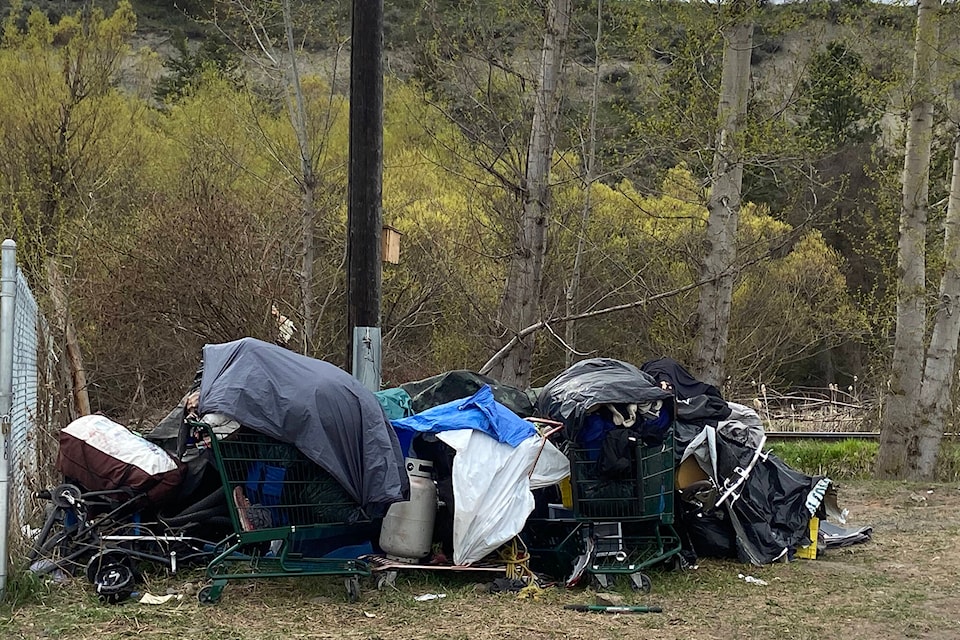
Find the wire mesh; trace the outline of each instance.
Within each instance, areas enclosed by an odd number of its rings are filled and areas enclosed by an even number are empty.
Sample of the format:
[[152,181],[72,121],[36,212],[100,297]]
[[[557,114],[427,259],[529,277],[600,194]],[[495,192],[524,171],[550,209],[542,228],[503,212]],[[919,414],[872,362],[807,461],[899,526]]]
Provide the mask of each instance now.
[[586,521],[607,520],[623,521],[653,519],[669,524],[673,522],[674,498],[674,462],[673,437],[671,432],[662,444],[646,447],[638,437],[636,448],[631,452],[630,467],[625,473],[611,474],[602,464],[600,448],[572,447],[569,452],[571,464],[571,480],[574,514],[577,519]]
[[361,508],[329,473],[306,457],[294,446],[246,429],[241,429],[222,439],[212,439],[214,455],[221,472],[235,524],[242,531],[247,531],[306,525],[351,524],[367,521]]
[[19,531],[21,525],[27,523],[29,499],[33,489],[31,480],[37,476],[38,466],[35,428],[38,398],[38,386],[39,314],[37,304],[22,273],[18,269],[16,303],[14,315],[13,386],[10,435],[8,444],[10,455],[10,505],[11,531]]

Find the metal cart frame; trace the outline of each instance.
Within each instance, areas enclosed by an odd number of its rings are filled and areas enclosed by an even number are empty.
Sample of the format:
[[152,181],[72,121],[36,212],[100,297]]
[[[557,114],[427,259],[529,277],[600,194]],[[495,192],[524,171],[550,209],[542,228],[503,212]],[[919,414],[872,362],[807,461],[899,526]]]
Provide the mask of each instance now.
[[218,437],[208,425],[197,423],[192,426],[201,430],[203,444],[211,448],[227,497],[228,509],[235,532],[218,545],[218,552],[207,567],[207,575],[214,582],[197,593],[201,603],[212,604],[219,600],[228,581],[242,579],[294,577],[324,575],[343,576],[348,598],[352,603],[360,596],[359,578],[371,574],[368,564],[360,560],[314,556],[309,549],[310,544],[323,542],[351,532],[368,523],[369,519],[326,471],[308,459],[294,446],[246,429],[239,430],[225,437]]
[[608,588],[617,576],[628,576],[634,589],[649,592],[653,583],[643,570],[680,554],[682,541],[673,526],[675,474],[673,426],[672,422],[662,444],[647,445],[637,436],[634,454],[633,473],[622,479],[603,478],[598,472],[598,453],[596,449],[588,449],[571,442],[568,451],[571,467],[572,510],[574,520],[583,523],[583,551],[590,556],[585,570],[599,588]]

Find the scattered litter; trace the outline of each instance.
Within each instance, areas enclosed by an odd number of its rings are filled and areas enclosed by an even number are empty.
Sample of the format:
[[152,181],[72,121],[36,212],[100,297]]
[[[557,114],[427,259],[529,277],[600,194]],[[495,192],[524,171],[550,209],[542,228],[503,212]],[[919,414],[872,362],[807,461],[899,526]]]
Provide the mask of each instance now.
[[738,578],[743,580],[748,583],[756,584],[762,586],[767,586],[768,582],[764,580],[748,575],[740,573],[738,574]]
[[910,499],[918,503],[925,503],[927,499],[925,495],[919,494],[911,491]]
[[580,582],[593,555],[594,549],[594,542],[592,537],[588,537],[585,541],[585,548],[584,553],[576,558],[574,562],[574,566],[571,575],[567,579],[565,584],[568,588],[575,586]]
[[516,597],[519,599],[526,599],[537,600],[544,589],[534,582],[520,590]]
[[931,489],[927,491],[928,496],[929,495],[934,493],[934,491],[935,490]]
[[497,578],[486,586],[489,593],[516,592],[520,592],[526,585],[521,579],[502,578]]
[[843,528],[829,522],[824,521],[820,523],[820,535],[826,548],[843,547],[864,542],[870,541],[872,536],[872,527],[868,526],[857,528]]
[[375,614],[365,611],[363,611],[363,615],[367,618],[373,619],[377,617]]
[[70,575],[61,569],[53,560],[45,559],[39,559],[30,565],[29,570],[38,575],[48,575],[55,583],[60,584],[67,583],[70,579]]
[[140,604],[153,605],[161,605],[174,600],[179,601],[183,599],[183,594],[169,594],[160,596],[149,593],[144,593],[138,601]]
[[446,594],[443,593],[439,594],[428,593],[413,597],[415,601],[422,602],[439,599],[445,598]]

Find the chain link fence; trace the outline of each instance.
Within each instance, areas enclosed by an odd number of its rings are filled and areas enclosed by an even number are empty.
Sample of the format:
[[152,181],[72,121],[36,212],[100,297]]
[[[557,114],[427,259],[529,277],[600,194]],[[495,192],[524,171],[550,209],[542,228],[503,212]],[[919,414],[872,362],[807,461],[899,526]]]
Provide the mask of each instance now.
[[[40,504],[32,497],[36,491],[57,484],[56,460],[57,450],[57,435],[67,415],[68,397],[64,393],[64,372],[60,364],[55,340],[23,272],[17,267],[12,318],[4,317],[4,321],[12,324],[12,352],[9,357],[12,362],[0,363],[12,372],[12,390],[5,436],[8,474],[7,549],[11,563],[16,563],[19,558],[27,526],[41,521]],[[4,251],[3,260],[15,259],[13,252]],[[7,266],[5,273],[11,272]]]

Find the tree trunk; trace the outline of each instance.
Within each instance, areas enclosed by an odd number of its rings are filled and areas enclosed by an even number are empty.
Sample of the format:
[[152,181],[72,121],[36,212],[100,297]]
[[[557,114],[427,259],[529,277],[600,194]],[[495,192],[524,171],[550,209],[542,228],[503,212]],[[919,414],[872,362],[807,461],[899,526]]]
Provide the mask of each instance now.
[[301,224],[302,260],[300,284],[301,288],[301,297],[303,352],[308,355],[312,355],[315,324],[313,311],[314,291],[314,271],[315,249],[314,243],[316,211],[315,200],[316,180],[307,125],[307,118],[297,62],[297,53],[293,30],[293,23],[290,0],[282,0],[283,18],[286,43],[290,60],[290,89],[293,93],[292,99],[288,96],[288,109],[297,140],[300,166],[299,182],[301,191]]
[[718,110],[718,130],[711,178],[712,186],[707,207],[709,212],[705,240],[706,250],[700,278],[705,282],[700,291],[697,317],[698,329],[694,366],[703,381],[719,386],[723,383],[734,277],[733,268],[737,255],[736,241],[741,198],[743,167],[741,152],[741,136],[749,92],[753,26],[752,15],[753,3],[746,0],[737,0],[733,4],[729,23],[722,30],[725,43]]
[[[596,177],[596,121],[598,108],[600,77],[600,52],[602,32],[603,0],[597,0],[597,27],[594,48],[595,55],[593,84],[591,97],[588,132],[584,152],[584,197],[575,257],[569,284],[565,292],[566,316],[572,316],[576,314],[585,241],[592,203],[592,190]],[[566,348],[565,357],[565,367],[571,366],[576,350],[576,321],[566,322],[565,333]]]
[[942,436],[949,421],[952,406],[951,402],[958,345],[960,338],[960,132],[956,134],[951,184],[944,230],[944,272],[941,279],[939,301],[936,320],[927,353],[918,414],[921,418],[918,442],[919,458],[908,463],[908,476],[920,479],[933,479]]
[[[554,148],[557,117],[560,103],[558,85],[563,63],[563,53],[569,25],[571,0],[550,0],[547,11],[536,100],[531,128],[523,190],[523,209],[500,308],[500,321],[509,333],[515,335],[524,328],[536,322],[539,314],[543,265],[547,244],[550,198],[549,178]],[[491,371],[492,376],[506,384],[522,387],[528,387],[532,355],[535,344],[535,334],[531,334],[519,342]]]
[[69,309],[62,277],[55,260],[51,258],[47,263],[47,276],[50,296],[57,322],[65,341],[68,369],[70,374],[73,405],[77,417],[89,415],[91,411],[84,365],[78,339]]
[[[933,99],[931,86],[934,74],[939,36],[938,12],[941,0],[920,0],[918,8],[911,108],[907,125],[898,249],[897,325],[889,386],[885,396],[876,474],[882,478],[916,477],[919,473],[918,463],[921,458],[921,433],[933,428],[921,426],[921,400],[924,372],[924,343],[926,316],[925,295],[925,240],[928,204],[928,190],[933,124]],[[937,370],[940,364],[927,362]]]

